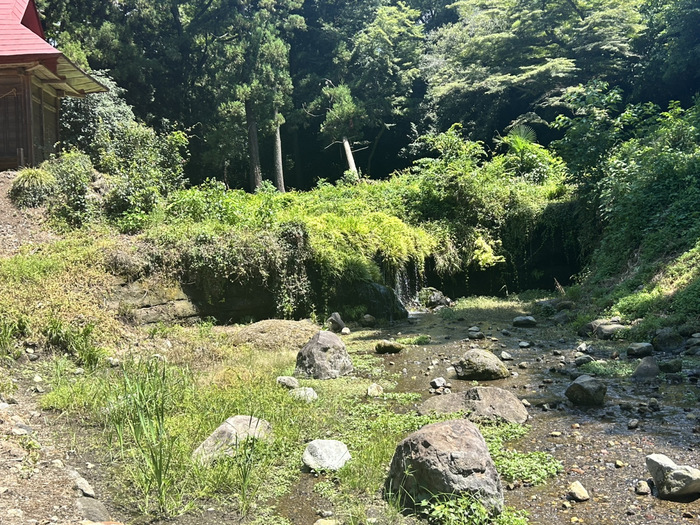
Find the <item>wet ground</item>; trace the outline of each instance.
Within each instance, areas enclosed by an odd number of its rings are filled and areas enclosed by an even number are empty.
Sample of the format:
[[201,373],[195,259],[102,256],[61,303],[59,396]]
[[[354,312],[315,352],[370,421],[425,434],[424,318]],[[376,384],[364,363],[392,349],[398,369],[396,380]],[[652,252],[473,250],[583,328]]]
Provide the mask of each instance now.
[[[399,373],[396,392],[420,392],[427,399],[430,379],[442,376],[451,383],[453,393],[473,387],[476,382],[457,379],[451,364],[470,347],[490,349],[498,356],[504,350],[514,358],[506,363],[513,376],[504,380],[480,382],[482,386],[495,386],[510,390],[519,398],[529,401],[531,431],[526,437],[509,445],[520,451],[547,451],[562,463],[564,471],[542,487],[521,486],[506,491],[506,505],[529,511],[531,523],[547,524],[566,523],[614,524],[623,523],[687,523],[700,521],[700,500],[682,503],[663,501],[651,495],[635,495],[634,487],[638,481],[649,479],[644,457],[653,453],[665,454],[677,463],[700,467],[700,407],[698,403],[700,391],[690,368],[675,376],[650,383],[635,383],[627,379],[605,379],[608,388],[604,407],[584,409],[572,406],[563,393],[571,382],[574,356],[580,344],[586,342],[594,358],[609,360],[616,351],[623,355],[628,343],[583,340],[565,328],[546,326],[524,329],[511,327],[505,312],[496,322],[463,318],[446,321],[433,314],[413,314],[407,322],[393,327],[383,335],[399,338],[417,334],[430,334],[432,343],[407,348],[401,354],[383,356],[385,366]],[[579,480],[592,496],[588,502],[570,504],[566,499],[568,484]],[[478,325],[486,337],[480,341],[467,339],[469,327]],[[630,419],[639,419],[639,428],[628,429]],[[697,368],[700,364],[687,359],[683,365]]]

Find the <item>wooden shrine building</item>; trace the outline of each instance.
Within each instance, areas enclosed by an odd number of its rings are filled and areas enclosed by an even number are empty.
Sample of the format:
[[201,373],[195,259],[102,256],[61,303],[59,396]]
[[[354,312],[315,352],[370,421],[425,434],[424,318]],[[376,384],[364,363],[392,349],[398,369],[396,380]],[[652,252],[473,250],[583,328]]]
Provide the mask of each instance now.
[[59,121],[60,99],[65,96],[83,97],[87,94],[106,91],[106,88],[66,58],[61,52],[46,41],[34,0],[0,0],[0,170],[36,165],[48,158],[59,138]]

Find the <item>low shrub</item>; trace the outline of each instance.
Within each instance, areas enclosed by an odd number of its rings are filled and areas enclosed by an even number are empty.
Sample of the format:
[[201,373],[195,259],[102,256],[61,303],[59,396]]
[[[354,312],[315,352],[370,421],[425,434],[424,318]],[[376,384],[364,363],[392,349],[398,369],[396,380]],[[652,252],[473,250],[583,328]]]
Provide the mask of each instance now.
[[51,173],[44,169],[38,168],[24,168],[18,172],[12,184],[9,194],[10,198],[15,205],[19,207],[37,207],[43,205],[56,189],[56,179]]

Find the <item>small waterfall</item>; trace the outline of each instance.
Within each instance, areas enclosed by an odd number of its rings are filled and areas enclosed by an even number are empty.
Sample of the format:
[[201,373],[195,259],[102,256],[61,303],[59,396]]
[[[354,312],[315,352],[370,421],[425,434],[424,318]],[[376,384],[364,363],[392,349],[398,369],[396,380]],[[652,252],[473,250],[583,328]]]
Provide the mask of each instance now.
[[408,310],[415,310],[420,305],[417,298],[419,289],[423,287],[423,277],[419,274],[418,270],[414,264],[409,264],[408,267],[403,267],[396,272],[395,283],[394,289],[397,297],[401,304]]

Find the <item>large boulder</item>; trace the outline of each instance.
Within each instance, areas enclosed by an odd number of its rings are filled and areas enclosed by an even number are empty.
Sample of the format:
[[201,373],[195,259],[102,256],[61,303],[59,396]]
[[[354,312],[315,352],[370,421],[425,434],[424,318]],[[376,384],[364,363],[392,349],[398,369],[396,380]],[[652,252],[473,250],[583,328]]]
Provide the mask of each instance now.
[[505,422],[523,424],[529,419],[527,410],[520,400],[510,392],[496,387],[479,387],[472,388],[464,392],[447,394],[430,398],[421,404],[417,409],[418,413],[422,415],[433,413],[447,413],[464,412],[467,418],[473,421],[479,421],[488,420],[498,422]]
[[537,326],[537,320],[532,316],[518,316],[514,318],[512,323],[514,327],[525,327],[523,328],[533,327]]
[[457,497],[461,494],[467,493],[477,498],[486,508],[495,513],[501,512],[503,508],[503,495],[501,483],[485,442],[477,427],[470,421],[463,419],[440,422],[428,425],[410,435],[397,445],[384,486],[385,497],[396,497],[403,506],[411,506],[415,502],[436,497]]
[[509,377],[510,373],[504,364],[499,358],[489,351],[478,349],[473,349],[466,352],[460,360],[453,364],[458,378],[472,380],[491,380]]
[[311,377],[315,379],[333,379],[353,372],[353,366],[344,344],[336,334],[328,331],[321,331],[314,335],[311,339],[298,353],[296,363],[295,375],[305,377]]
[[565,393],[566,397],[575,405],[594,406],[603,406],[604,400],[607,389],[606,384],[602,381],[587,375],[581,375],[568,387]]
[[669,458],[662,454],[653,454],[646,457],[646,465],[653,479],[659,498],[669,500],[684,498],[691,496],[700,496],[700,470],[689,466],[681,466],[677,465]]
[[627,327],[619,323],[610,322],[597,326],[593,333],[596,338],[603,340],[608,340],[612,339],[619,333],[625,330]]
[[641,381],[655,380],[660,373],[660,369],[657,360],[653,356],[649,356],[643,358],[637,366],[631,376],[634,380]]
[[617,319],[613,320],[603,319],[597,319],[588,323],[581,328],[578,333],[582,337],[596,336],[599,339],[611,339],[616,334],[626,328],[625,326],[620,324]]
[[631,343],[627,349],[627,358],[640,358],[647,357],[652,355],[654,349],[652,343]]
[[684,349],[686,341],[684,337],[675,329],[671,328],[658,329],[652,340],[652,344],[657,352],[675,353],[679,353]]
[[271,432],[271,426],[267,421],[248,415],[238,415],[229,418],[216,429],[192,454],[192,459],[206,465],[212,462],[222,455],[231,455],[238,444],[250,438],[257,439],[267,438]]

